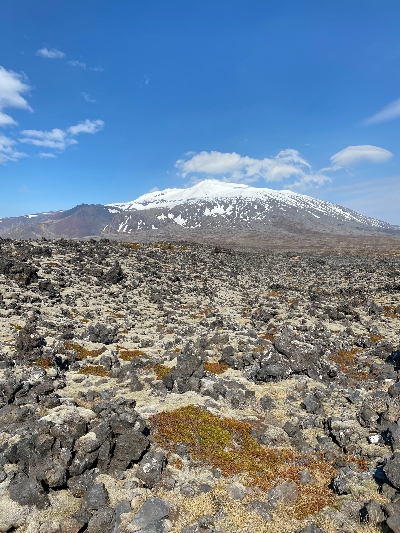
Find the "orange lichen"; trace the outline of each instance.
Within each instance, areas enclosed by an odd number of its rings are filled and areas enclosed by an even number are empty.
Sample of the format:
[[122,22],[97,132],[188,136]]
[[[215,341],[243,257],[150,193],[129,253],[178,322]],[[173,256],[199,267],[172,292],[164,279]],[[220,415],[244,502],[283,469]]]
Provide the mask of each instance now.
[[105,370],[104,366],[98,365],[89,365],[80,369],[77,374],[92,375],[103,377],[107,377],[109,376],[109,372]]
[[377,342],[384,339],[384,336],[380,335],[375,335],[370,333],[369,336],[372,342],[376,343]]
[[161,364],[157,364],[156,366],[155,364],[154,371],[155,371],[157,380],[162,380],[163,376],[165,376],[169,374],[171,370],[171,368]]
[[136,251],[140,249],[140,244],[136,242],[127,242],[125,243],[121,243],[121,246],[127,248],[131,249]]
[[36,361],[36,365],[46,369],[52,367],[52,362],[51,358],[47,357],[42,357]]
[[259,337],[269,341],[272,342],[274,341],[274,334],[272,333],[263,333],[259,335]]
[[117,347],[122,351],[120,351],[119,356],[122,360],[127,361],[131,361],[135,357],[140,357],[146,353],[142,350],[136,349],[131,350],[127,349],[122,349],[121,347]]
[[205,362],[204,365],[204,369],[209,372],[218,375],[224,373],[227,369],[228,371],[229,366],[225,363]]
[[157,248],[165,251],[174,252],[176,251],[176,247],[170,243],[162,241],[161,241],[153,244],[153,248]]
[[100,355],[106,351],[106,348],[102,348],[94,350],[89,350],[78,344],[67,341],[64,342],[65,349],[69,350],[73,350],[77,351],[78,359],[84,359],[88,357],[96,357]]
[[350,378],[356,380],[360,380],[368,378],[369,372],[357,368],[357,355],[364,351],[362,348],[354,347],[348,350],[342,350],[330,356],[330,359],[336,363],[340,367],[341,371],[345,374]]

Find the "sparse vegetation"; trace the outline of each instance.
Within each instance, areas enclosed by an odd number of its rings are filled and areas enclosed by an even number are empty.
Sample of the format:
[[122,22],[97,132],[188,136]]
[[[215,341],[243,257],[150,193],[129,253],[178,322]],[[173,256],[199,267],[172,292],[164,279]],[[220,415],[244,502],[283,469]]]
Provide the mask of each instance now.
[[274,340],[274,334],[272,333],[263,333],[258,336],[261,338],[267,340],[271,342],[275,341]]
[[140,244],[136,242],[123,242],[125,243],[121,243],[121,246],[125,248],[128,248],[132,250],[136,251],[140,250]]
[[161,364],[157,364],[156,366],[155,364],[154,371],[155,371],[157,380],[162,380],[162,377],[167,375],[170,373],[171,369],[171,368]]
[[107,349],[103,347],[99,349],[93,350],[89,350],[78,344],[67,341],[65,341],[64,344],[66,350],[73,350],[77,351],[78,359],[84,359],[88,357],[96,357],[102,354]]
[[249,485],[256,486],[265,491],[284,481],[299,481],[299,471],[307,467],[317,480],[316,484],[299,485],[299,499],[290,511],[296,518],[301,519],[320,510],[335,501],[335,496],[328,486],[335,472],[334,468],[321,458],[317,459],[313,456],[301,456],[288,448],[274,449],[258,444],[251,435],[251,425],[232,418],[221,418],[193,404],[170,412],[162,412],[150,418],[154,429],[154,436],[159,445],[175,454],[178,444],[184,444],[193,461],[220,469],[224,476],[245,475]]
[[168,242],[161,241],[153,244],[153,247],[156,248],[166,251],[171,252],[175,252],[176,250],[176,248],[173,244]]
[[[62,431],[71,436],[77,428],[90,434],[67,439],[72,459],[66,467],[67,485],[51,487],[46,478],[40,480],[51,503],[44,511],[36,511],[40,525],[54,515],[53,499],[62,494],[79,501],[75,510],[80,510],[82,498],[73,498],[69,484],[76,464],[74,458],[80,449],[87,469],[98,468],[110,496],[110,514],[118,501],[131,498],[132,491],[123,486],[138,476],[148,453],[165,450],[168,463],[160,453],[158,466],[163,474],[153,487],[138,491],[139,496],[161,498],[171,503],[171,533],[177,533],[206,514],[212,515],[216,531],[275,533],[300,531],[308,523],[315,523],[326,533],[373,531],[372,525],[358,523],[358,510],[372,498],[380,505],[389,503],[373,477],[378,465],[391,463],[392,445],[383,437],[387,428],[397,425],[398,329],[400,294],[392,276],[385,278],[389,263],[400,269],[399,258],[298,253],[294,260],[288,253],[213,253],[213,247],[188,243],[184,253],[179,243],[173,243],[174,251],[148,243],[130,246],[112,242],[49,241],[44,245],[61,270],[47,267],[37,254],[33,262],[57,291],[56,299],[45,294],[36,281],[18,286],[3,273],[0,277],[0,374],[4,425],[11,436],[2,436],[2,447],[11,458],[18,438],[27,435],[35,447],[50,442],[47,428],[63,419]],[[14,261],[13,248],[21,251],[20,257],[29,258],[30,242],[1,241],[0,256]],[[120,467],[125,477],[118,480],[110,466],[119,463],[117,442],[123,444],[131,462]],[[286,499],[274,507],[270,490],[286,482],[294,482]],[[58,445],[54,443],[43,456],[63,472]],[[265,502],[272,521],[263,519],[250,504],[253,500]],[[124,277],[106,278],[104,271],[119,263]],[[7,420],[19,411],[30,413],[16,426]],[[94,439],[103,440],[103,423],[111,433],[99,448]],[[342,482],[348,484],[348,494],[336,495]],[[232,492],[239,485],[242,496],[236,501]],[[37,417],[48,417],[49,424],[36,424]],[[25,457],[15,462],[15,469],[25,466]],[[334,522],[338,511],[347,524]],[[127,518],[132,521],[142,499]],[[89,272],[104,272],[98,278]],[[74,423],[66,421],[73,413]],[[394,488],[400,494],[400,481]]]
[[376,343],[385,338],[383,335],[378,334],[374,334],[370,333],[369,336],[372,342]]
[[137,349],[129,350],[131,349],[123,349],[119,347],[120,350],[119,355],[120,359],[124,360],[125,361],[132,361],[133,358],[138,357],[145,355],[145,352],[141,350]]
[[204,369],[209,372],[217,375],[222,374],[227,370],[228,370],[229,366],[228,365],[224,363],[210,362],[205,362],[204,365]]
[[273,297],[278,298],[280,297],[282,293],[279,291],[273,290],[266,293],[267,298],[268,297]]
[[41,367],[47,369],[52,367],[52,361],[50,357],[41,357],[36,361],[36,365]]
[[104,366],[98,365],[89,365],[80,369],[77,374],[92,375],[102,377],[107,377],[109,376],[109,372],[105,370]]
[[119,313],[109,309],[106,309],[105,312],[109,314],[114,318],[124,318],[124,315],[121,313]]
[[386,305],[383,307],[384,311],[384,316],[387,318],[395,319],[399,317],[398,316],[395,312],[396,306],[392,305]]
[[353,347],[348,350],[341,350],[331,356],[331,360],[338,364],[340,368],[340,370],[350,378],[356,380],[360,380],[368,378],[370,372],[365,370],[357,368],[356,360],[358,355],[364,351],[362,348],[357,347]]

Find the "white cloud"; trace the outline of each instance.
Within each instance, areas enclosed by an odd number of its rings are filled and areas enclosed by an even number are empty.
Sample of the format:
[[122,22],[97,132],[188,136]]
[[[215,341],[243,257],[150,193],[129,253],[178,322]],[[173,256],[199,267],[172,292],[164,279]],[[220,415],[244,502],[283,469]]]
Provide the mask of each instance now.
[[90,95],[84,92],[81,93],[81,94],[83,98],[84,98],[86,102],[91,103],[96,103],[96,99],[90,97]]
[[24,130],[20,132],[22,136],[19,140],[20,142],[40,147],[46,147],[60,151],[64,151],[69,145],[77,144],[79,142],[73,137],[81,133],[85,133],[94,134],[101,130],[104,126],[104,122],[101,120],[90,121],[89,119],[74,126],[72,126],[64,130],[56,128],[50,131],[32,130]]
[[10,70],[8,71],[0,65],[0,126],[10,126],[18,124],[12,117],[2,112],[6,108],[17,108],[32,111],[32,110],[25,98],[21,95],[30,91],[30,87],[26,82],[24,75]]
[[20,135],[24,136],[18,140],[23,143],[30,144],[35,146],[51,148],[61,151],[65,150],[68,145],[77,144],[76,140],[68,136],[67,132],[57,128],[50,131],[30,130],[23,130]]
[[394,155],[389,151],[382,148],[370,145],[360,145],[356,146],[350,146],[333,155],[330,159],[334,168],[331,169],[335,170],[341,167],[348,167],[363,161],[368,161],[376,163],[380,163],[388,161]]
[[261,159],[257,159],[235,153],[223,153],[215,151],[209,152],[204,151],[194,155],[190,153],[191,158],[178,160],[175,165],[182,177],[197,173],[221,177],[222,180],[249,183],[263,179],[268,182],[278,182],[292,178],[297,180],[289,186],[295,188],[300,188],[312,185],[320,185],[330,179],[320,172],[313,172],[309,163],[303,158],[297,150],[291,149],[281,150],[275,157]]
[[79,123],[78,125],[72,126],[67,129],[67,132],[72,135],[77,135],[81,133],[86,133],[93,134],[98,132],[103,129],[104,125],[104,121],[100,120],[91,121],[87,119],[83,122]]
[[7,126],[16,125],[17,123],[12,117],[0,111],[0,127],[3,126]]
[[69,60],[67,63],[72,66],[75,67],[82,68],[83,70],[87,70],[97,72],[102,72],[105,70],[101,67],[91,67],[89,66],[84,62],[76,60]]
[[56,158],[56,155],[52,153],[46,152],[41,152],[37,155],[41,158]]
[[65,58],[66,54],[63,52],[55,48],[49,49],[45,47],[42,48],[38,50],[37,49],[36,55],[45,58],[54,59]]
[[68,64],[72,66],[77,67],[84,69],[88,68],[87,67],[86,63],[79,61],[75,60],[71,60],[67,62],[69,63]]
[[364,121],[367,124],[373,124],[393,120],[400,117],[400,98],[386,106],[380,111]]
[[16,161],[21,158],[26,156],[28,154],[15,150],[14,146],[17,144],[16,141],[10,138],[0,134],[0,164],[6,163],[10,161]]

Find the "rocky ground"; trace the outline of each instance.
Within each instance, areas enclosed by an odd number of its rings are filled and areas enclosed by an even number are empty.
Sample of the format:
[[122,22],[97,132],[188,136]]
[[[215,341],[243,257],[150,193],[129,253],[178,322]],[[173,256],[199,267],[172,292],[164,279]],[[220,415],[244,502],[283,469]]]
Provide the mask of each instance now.
[[277,252],[243,252],[190,243],[120,243],[108,241],[16,241],[0,239],[0,532],[41,533],[131,533],[293,532],[311,533],[400,531],[400,348],[400,257],[386,256]]

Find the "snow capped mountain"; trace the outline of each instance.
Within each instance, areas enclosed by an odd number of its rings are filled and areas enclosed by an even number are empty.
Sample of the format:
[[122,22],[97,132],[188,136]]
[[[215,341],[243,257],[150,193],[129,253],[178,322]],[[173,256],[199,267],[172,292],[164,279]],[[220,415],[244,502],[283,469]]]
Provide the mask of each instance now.
[[[106,205],[112,212],[120,211],[117,228],[114,224],[112,229],[123,233],[147,229],[158,229],[162,226],[173,223],[191,229],[210,225],[210,218],[218,219],[218,225],[228,223],[232,226],[242,225],[267,224],[278,217],[309,219],[320,219],[322,225],[330,222],[347,223],[382,229],[389,228],[389,224],[357,213],[337,205],[287,190],[279,191],[266,188],[257,188],[242,184],[221,182],[216,180],[205,180],[189,188],[182,189],[176,188],[148,193],[131,202],[110,204]],[[148,214],[153,215],[150,222]]]
[[68,210],[0,219],[0,236],[19,238],[61,237],[76,238],[96,236],[126,240],[195,240],[199,242],[229,243],[257,247],[268,247],[273,240],[277,241],[304,242],[306,238],[317,246],[318,236],[322,236],[325,240],[335,236],[343,243],[342,237],[365,237],[381,234],[400,235],[400,228],[379,220],[364,216],[344,207],[287,190],[280,191],[234,183],[226,183],[215,180],[205,180],[189,188],[176,188],[148,193],[130,202],[101,205],[80,205]]
[[[188,202],[192,202],[202,200],[214,201],[220,198],[244,198],[253,199],[278,192],[271,189],[259,189],[243,184],[227,183],[209,179],[200,182],[189,188],[174,188],[151,192],[143,195],[131,202],[124,203],[108,204],[113,207],[117,207],[122,210],[141,210],[161,207],[170,208]],[[281,191],[284,193],[290,193],[290,191]]]

